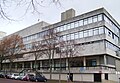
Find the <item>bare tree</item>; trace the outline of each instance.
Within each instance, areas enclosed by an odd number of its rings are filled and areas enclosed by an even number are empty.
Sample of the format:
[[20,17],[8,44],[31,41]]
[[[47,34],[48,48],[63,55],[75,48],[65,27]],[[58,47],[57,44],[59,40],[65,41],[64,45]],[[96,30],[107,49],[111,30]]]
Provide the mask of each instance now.
[[[24,12],[23,16],[29,11],[33,13],[41,14],[39,13],[41,13],[40,10],[37,10],[41,8],[41,7],[45,7],[44,4],[44,3],[48,2],[49,3],[59,4],[60,6],[60,0],[0,0],[0,16],[2,19],[13,20],[15,20],[10,17],[11,15],[10,16],[10,11],[8,11],[10,7],[14,4],[15,6],[13,7],[19,8],[17,9],[24,7],[23,11],[24,9]],[[11,12],[15,12],[13,11],[11,10]]]
[[43,39],[44,45],[44,49],[46,49],[45,53],[48,58],[49,58],[49,62],[50,74],[50,80],[52,77],[52,69],[54,62],[53,64],[54,60],[53,60],[55,53],[56,43],[57,39],[57,35],[54,30],[55,29],[51,29],[47,30],[46,34],[45,34]]
[[62,67],[62,60],[63,56],[62,53],[63,55],[62,51],[63,52],[62,48],[64,44],[63,40],[62,42],[61,40],[62,40],[60,36],[58,39],[58,41],[56,47],[56,53],[58,53],[59,59],[59,83],[61,83],[61,79]]
[[4,56],[6,53],[6,47],[7,49],[6,41],[2,40],[0,40],[0,72],[3,68],[2,69],[3,65],[1,64],[3,64],[3,60],[5,60],[5,56]]
[[32,46],[31,51],[34,57],[34,66],[36,72],[37,70],[37,62],[39,58],[43,57],[44,54],[43,45],[41,41],[35,41],[37,42],[32,42]]
[[[68,41],[63,41],[62,45],[61,46],[62,53],[62,57],[65,57],[67,59],[68,63],[68,75],[70,76],[71,71],[70,70],[71,64],[74,59],[74,57],[77,57],[78,55],[79,50],[75,42],[75,40],[70,40]],[[70,80],[70,79],[69,78],[69,80]]]
[[7,42],[5,43],[7,46],[6,51],[6,55],[4,56],[8,59],[6,60],[9,60],[10,64],[9,68],[10,66],[10,73],[12,69],[12,63],[17,59],[20,57],[22,57],[22,55],[20,54],[23,49],[24,51],[24,46],[23,41],[21,36],[17,35],[12,35],[7,37],[3,40]]

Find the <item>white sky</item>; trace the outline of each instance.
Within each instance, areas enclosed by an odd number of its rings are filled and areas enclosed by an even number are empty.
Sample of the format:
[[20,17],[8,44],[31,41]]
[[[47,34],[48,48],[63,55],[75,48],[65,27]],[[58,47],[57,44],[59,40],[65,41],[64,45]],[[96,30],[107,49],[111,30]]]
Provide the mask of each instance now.
[[[9,21],[0,19],[0,31],[3,31],[7,33],[7,35],[15,32],[25,28],[38,22],[38,19],[40,19],[40,21],[45,21],[52,24],[57,22],[61,20],[61,12],[65,12],[64,11],[69,9],[72,8],[76,10],[76,15],[79,15],[83,13],[88,12],[92,10],[97,9],[103,7],[116,19],[119,24],[120,22],[120,0],[60,0],[61,2],[61,6],[53,4],[45,4],[44,3],[45,7],[39,7],[39,10],[41,14],[34,14],[30,12],[32,11],[30,11],[23,17],[22,18],[24,8],[23,7],[19,8],[14,7],[14,6],[10,8],[8,12],[9,12],[9,16],[15,19],[18,19],[18,21]],[[45,0],[47,1],[49,0]]]

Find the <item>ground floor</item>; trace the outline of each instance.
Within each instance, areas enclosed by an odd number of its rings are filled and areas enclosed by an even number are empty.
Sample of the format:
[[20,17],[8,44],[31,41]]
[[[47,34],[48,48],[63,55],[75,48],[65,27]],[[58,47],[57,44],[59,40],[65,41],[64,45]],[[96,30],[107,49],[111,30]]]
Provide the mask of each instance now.
[[[67,81],[68,80],[68,76],[70,76],[72,81],[79,81],[96,82],[103,82],[103,83],[107,81],[107,82],[110,81],[109,83],[113,83],[118,82],[120,81],[119,79],[120,77],[120,73],[118,72],[120,68],[116,65],[119,64],[120,61],[119,60],[111,56],[107,55],[94,55],[92,56],[86,56],[70,58],[62,58],[61,62],[60,63],[60,59],[53,59],[51,63],[52,63],[50,66],[49,61],[50,60],[38,60],[36,65],[38,72],[42,73],[43,74],[49,79],[57,80],[59,79]],[[25,61],[21,62],[16,62],[12,63],[12,71],[15,72],[20,72],[26,69],[26,70],[29,69],[34,70],[35,66],[34,61]],[[3,70],[7,72],[10,68],[10,63],[4,63],[3,66]],[[68,65],[70,65],[70,69],[69,70]],[[49,74],[52,73],[51,75]],[[69,73],[70,71],[70,75]]]

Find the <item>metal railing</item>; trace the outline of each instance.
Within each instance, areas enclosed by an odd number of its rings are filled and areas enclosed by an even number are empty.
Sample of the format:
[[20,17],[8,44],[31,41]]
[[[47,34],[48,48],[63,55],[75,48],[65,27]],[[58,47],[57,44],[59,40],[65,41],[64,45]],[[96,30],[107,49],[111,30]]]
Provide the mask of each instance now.
[[[113,71],[117,69],[114,67],[105,66],[101,65],[97,65],[95,66],[90,67],[88,66],[83,66],[77,67],[79,66],[74,67],[70,67],[70,71],[74,73],[74,72],[77,73],[84,71],[95,71],[99,70],[97,71],[102,70],[106,70]],[[40,72],[50,72],[50,68],[48,67],[40,67],[36,69]],[[30,70],[34,70],[34,68],[12,68],[12,71],[20,72],[21,70],[25,69],[28,70],[26,69]],[[52,67],[52,72],[55,73],[60,71],[60,67]],[[61,67],[61,72],[66,73],[68,72],[68,67],[67,66],[65,67]],[[4,68],[7,72],[9,69],[8,68],[6,69]]]

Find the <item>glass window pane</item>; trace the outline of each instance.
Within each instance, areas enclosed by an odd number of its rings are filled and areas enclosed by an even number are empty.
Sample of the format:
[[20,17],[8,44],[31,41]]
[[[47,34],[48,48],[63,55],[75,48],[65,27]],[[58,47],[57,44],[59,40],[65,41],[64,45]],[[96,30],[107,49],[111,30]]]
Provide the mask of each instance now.
[[97,22],[97,16],[93,16],[93,22]]
[[74,23],[71,23],[71,28],[74,28]]
[[70,24],[67,24],[67,29],[70,29],[71,28]]
[[58,26],[56,30],[57,30],[58,33],[59,31],[59,27]]
[[99,15],[98,16],[98,21],[102,21],[102,14],[101,14]]
[[78,39],[79,38],[78,33],[77,31],[75,34],[75,39]]
[[79,33],[79,38],[83,38],[83,31],[82,31],[80,32]]
[[89,17],[88,20],[88,24],[92,23],[92,17]]
[[99,34],[103,34],[104,32],[104,28],[103,27],[99,27]]
[[84,19],[84,25],[88,24],[88,19]]
[[64,27],[62,25],[60,28],[60,31],[63,31],[64,29]]
[[89,32],[89,36],[93,36],[93,29],[90,29]]
[[71,34],[71,39],[74,39],[74,33]]
[[70,34],[67,35],[67,40],[70,40]]
[[66,41],[66,35],[63,36],[63,41]]
[[85,31],[84,32],[84,37],[88,37],[88,30],[87,30]]
[[75,22],[75,27],[78,27],[79,25],[78,21]]
[[79,26],[83,26],[83,20],[80,20],[79,22]]
[[104,20],[109,23],[109,19],[104,15]]
[[96,28],[94,30],[94,35],[98,35],[99,34],[99,30],[100,29]]
[[67,30],[67,29],[66,25],[63,25],[63,30]]

